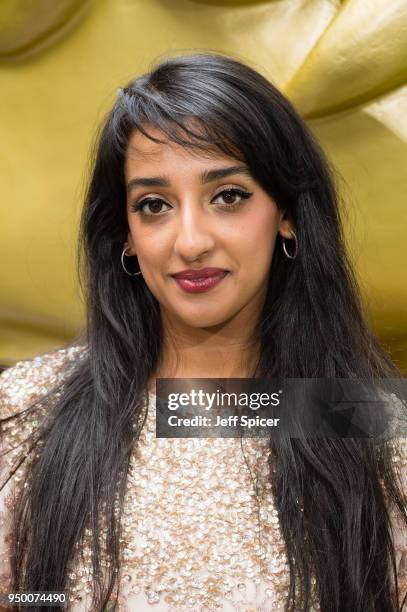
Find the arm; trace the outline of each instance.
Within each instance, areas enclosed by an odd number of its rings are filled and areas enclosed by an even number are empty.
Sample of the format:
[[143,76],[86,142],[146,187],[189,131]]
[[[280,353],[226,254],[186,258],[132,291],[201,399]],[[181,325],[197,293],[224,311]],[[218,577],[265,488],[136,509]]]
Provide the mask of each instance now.
[[[11,514],[14,494],[13,485],[13,481],[11,478],[0,491],[0,592],[2,593],[11,591],[11,569],[10,565],[11,551]],[[3,455],[5,445],[3,443],[0,447],[0,486],[3,485],[7,477],[8,469],[8,465],[7,461],[8,455]]]
[[[46,394],[48,390],[61,381],[68,365],[73,365],[84,354],[83,347],[61,348],[55,352],[46,353],[31,360],[21,361],[4,371],[0,376],[0,592],[6,592],[11,590],[11,567],[10,569],[12,513],[17,494],[17,486],[24,472],[25,461],[16,473],[14,471],[17,463],[27,453],[28,443],[34,431],[45,414],[45,408],[29,412],[20,418],[2,421],[8,417],[16,414],[25,409],[35,400]],[[15,473],[10,479],[10,472]]]

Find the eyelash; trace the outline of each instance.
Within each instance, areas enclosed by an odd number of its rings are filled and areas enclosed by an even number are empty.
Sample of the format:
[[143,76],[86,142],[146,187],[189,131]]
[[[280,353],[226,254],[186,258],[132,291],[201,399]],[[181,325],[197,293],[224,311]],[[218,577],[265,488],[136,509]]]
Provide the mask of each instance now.
[[[251,192],[247,192],[237,188],[228,188],[218,193],[213,199],[217,199],[219,196],[232,193],[232,194],[237,195],[242,198],[240,202],[231,204],[224,204],[220,206],[228,210],[235,210],[241,206],[244,202],[246,200],[251,197],[252,193]],[[138,202],[133,203],[130,207],[133,212],[140,212],[140,214],[147,217],[159,216],[163,213],[156,213],[149,214],[142,211],[143,207],[150,203],[157,202],[161,202],[165,204],[167,203],[160,198],[145,198]]]

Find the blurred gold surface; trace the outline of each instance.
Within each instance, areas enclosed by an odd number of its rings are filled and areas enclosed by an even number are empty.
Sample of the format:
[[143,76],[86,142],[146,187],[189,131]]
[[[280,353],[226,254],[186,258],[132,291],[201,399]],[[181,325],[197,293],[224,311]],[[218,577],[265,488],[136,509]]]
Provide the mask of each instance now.
[[91,0],[2,0],[0,7],[0,61],[14,61],[28,58],[47,48],[68,33],[82,17]]
[[83,308],[75,278],[75,246],[90,144],[97,125],[112,103],[118,86],[149,68],[154,60],[162,56],[210,50],[226,53],[249,63],[268,77],[289,96],[306,119],[344,179],[345,223],[348,244],[360,279],[372,326],[403,371],[407,373],[407,278],[405,229],[407,212],[405,207],[407,152],[407,0],[382,1],[285,0],[265,2],[237,0],[98,0],[94,2],[59,0],[4,0],[0,5],[0,76],[1,92],[0,127],[2,135],[0,177],[3,190],[0,224],[0,363],[10,364],[57,346],[77,334],[83,323]]

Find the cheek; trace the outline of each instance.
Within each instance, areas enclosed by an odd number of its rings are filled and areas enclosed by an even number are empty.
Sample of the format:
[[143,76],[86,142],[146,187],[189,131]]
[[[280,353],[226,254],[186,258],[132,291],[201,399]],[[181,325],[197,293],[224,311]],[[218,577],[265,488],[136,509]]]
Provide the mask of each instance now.
[[138,258],[145,266],[147,270],[153,270],[159,268],[163,261],[168,261],[169,251],[169,244],[165,233],[157,232],[156,228],[141,227],[137,220],[129,219],[129,228],[132,239]]
[[241,230],[238,240],[238,246],[241,258],[244,263],[244,268],[250,273],[255,276],[264,274],[269,269],[271,262],[274,250],[278,228],[273,219],[265,218],[261,223],[257,217],[256,223],[246,224]]

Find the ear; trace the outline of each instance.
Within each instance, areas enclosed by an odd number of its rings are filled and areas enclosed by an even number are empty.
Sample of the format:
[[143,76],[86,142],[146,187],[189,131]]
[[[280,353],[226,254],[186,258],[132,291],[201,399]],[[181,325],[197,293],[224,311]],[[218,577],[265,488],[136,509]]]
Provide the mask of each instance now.
[[129,256],[133,256],[136,255],[136,251],[134,241],[130,232],[128,232],[127,239],[127,243],[129,247],[127,253]]
[[294,225],[291,218],[289,216],[284,209],[280,212],[280,217],[279,226],[278,230],[283,237],[283,238],[292,239],[293,237],[290,230],[294,230]]

